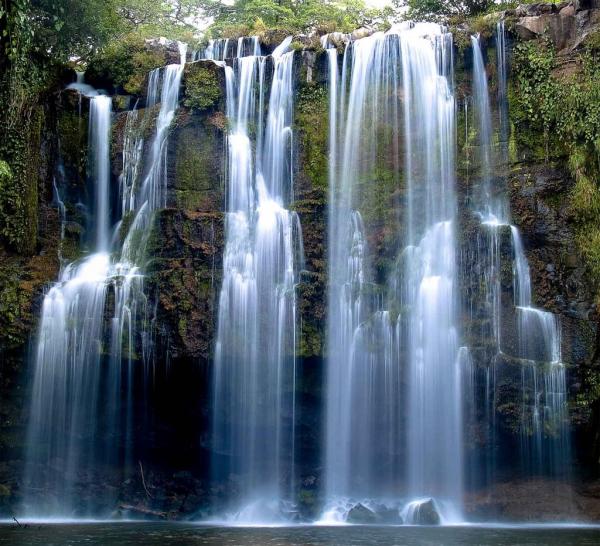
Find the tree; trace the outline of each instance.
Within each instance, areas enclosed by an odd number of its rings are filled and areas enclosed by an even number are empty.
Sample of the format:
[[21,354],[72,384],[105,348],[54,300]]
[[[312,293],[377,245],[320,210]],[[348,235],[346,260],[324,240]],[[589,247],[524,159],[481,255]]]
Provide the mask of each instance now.
[[251,31],[257,27],[265,26],[270,29],[278,29],[293,33],[306,33],[320,28],[329,31],[336,31],[348,32],[360,26],[369,25],[381,25],[390,11],[366,7],[364,0],[237,0],[231,5],[220,5],[213,8],[214,23],[209,30],[213,36],[237,34]]
[[414,20],[443,22],[452,16],[459,16],[464,17],[477,15],[483,13],[494,3],[493,0],[393,0],[393,4],[397,11],[405,13],[405,18]]
[[63,61],[73,56],[88,58],[107,43],[132,32],[147,36],[166,35],[175,38],[196,30],[193,25],[194,19],[201,15],[214,12],[221,3],[216,0],[30,0],[28,18],[35,37],[35,44],[38,50],[57,60]]

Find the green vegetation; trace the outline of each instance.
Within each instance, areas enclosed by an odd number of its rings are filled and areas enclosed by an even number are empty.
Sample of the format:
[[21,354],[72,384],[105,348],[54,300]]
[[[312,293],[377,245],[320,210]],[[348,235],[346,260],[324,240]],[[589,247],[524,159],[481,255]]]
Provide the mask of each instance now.
[[328,158],[327,151],[329,146],[328,125],[328,95],[325,86],[314,84],[305,84],[300,91],[296,112],[296,123],[302,156],[303,171],[310,181],[312,188],[318,188],[324,191],[328,190]]
[[[600,178],[600,39],[598,31],[588,37],[584,50],[576,60],[576,64],[560,66],[553,47],[547,39],[516,44],[514,52],[514,85],[511,95],[511,110],[520,144],[530,147],[538,156],[543,152],[547,158],[568,158],[568,168],[575,181],[570,194],[569,204],[572,216],[577,228],[577,239],[580,250],[585,258],[592,279],[597,291],[600,287],[600,225],[597,220],[600,210],[600,189],[597,182]],[[536,138],[536,134],[543,134],[543,139]]]
[[238,0],[231,6],[223,4],[213,10],[215,20],[209,31],[212,37],[236,37],[244,35],[261,35],[267,31],[271,32],[279,30],[289,34],[304,33],[315,30],[325,32],[339,31],[347,33],[363,25],[381,26],[392,14],[391,8],[377,9],[367,7],[363,0]]
[[185,98],[184,103],[187,107],[196,109],[200,111],[205,111],[215,106],[221,98],[221,87],[215,71],[204,67],[194,67],[194,70],[187,70],[185,76]]
[[396,8],[408,7],[407,18],[409,19],[425,21],[445,21],[452,17],[464,18],[470,16],[478,15],[487,11],[490,7],[495,5],[492,0],[394,0],[393,3]]
[[88,67],[87,76],[90,81],[99,82],[107,82],[118,89],[122,89],[125,93],[137,95],[142,92],[147,75],[152,69],[166,65],[167,60],[163,52],[148,49],[142,36],[138,34],[128,34],[121,39],[113,41],[97,54]]

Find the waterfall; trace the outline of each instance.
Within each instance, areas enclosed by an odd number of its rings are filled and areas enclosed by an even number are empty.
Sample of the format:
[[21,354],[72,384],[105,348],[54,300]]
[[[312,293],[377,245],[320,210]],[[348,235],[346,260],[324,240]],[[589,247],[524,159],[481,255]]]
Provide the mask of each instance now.
[[110,220],[109,205],[109,144],[111,128],[111,98],[106,96],[93,97],[90,103],[90,146],[92,153],[90,160],[94,173],[95,184],[94,188],[95,192],[94,200],[96,207],[94,216],[96,220],[96,250],[104,252],[109,251],[109,224]]
[[[126,131],[123,172],[120,186],[123,218],[130,213],[132,221],[122,246],[116,236],[111,237],[111,197],[110,178],[111,98],[94,92],[90,94],[90,179],[93,184],[95,245],[93,254],[65,266],[57,284],[50,288],[44,299],[35,353],[34,376],[31,399],[26,460],[24,509],[28,516],[77,517],[111,513],[114,493],[84,491],[91,486],[110,479],[103,475],[105,465],[126,463],[132,417],[130,411],[134,372],[132,355],[136,350],[138,334],[144,357],[148,354],[143,277],[144,253],[154,211],[166,204],[166,159],[168,130],[176,110],[186,51],[184,44],[180,44],[181,63],[165,67],[162,71],[162,88],[158,94],[159,73],[153,72],[149,78],[148,100],[161,102],[146,175],[140,184],[142,143],[132,130],[137,112],[129,112]],[[114,292],[113,316],[108,316],[108,293]],[[126,366],[122,367],[124,347],[127,355]]]
[[236,42],[228,38],[222,39],[212,39],[208,41],[208,45],[202,50],[196,51],[193,56],[194,61],[202,59],[219,61],[223,61],[235,57],[243,57],[248,56],[259,57],[262,55],[261,48],[258,36],[250,37],[239,37]]
[[[268,58],[255,55],[238,56],[231,67],[225,66],[227,94],[227,115],[229,120],[226,243],[224,254],[224,276],[219,300],[218,327],[215,353],[213,427],[213,476],[219,481],[233,474],[239,482],[238,498],[227,507],[237,521],[255,522],[280,519],[287,502],[292,500],[294,426],[295,355],[297,318],[295,286],[301,262],[301,233],[297,216],[286,208],[293,199],[293,51],[288,51],[291,38],[287,38]],[[267,99],[267,70],[272,67],[270,94]]]
[[111,97],[99,95],[91,98],[89,133],[91,165],[96,194],[94,216],[97,220],[95,238],[98,251],[80,262],[67,265],[62,272],[58,283],[49,290],[44,299],[35,355],[35,371],[29,419],[26,483],[31,487],[42,489],[50,496],[28,505],[26,500],[26,510],[29,515],[71,515],[80,508],[75,488],[82,475],[94,472],[102,460],[97,451],[95,439],[100,423],[96,418],[99,399],[108,404],[114,404],[113,393],[101,393],[101,346],[103,339],[104,311],[110,263],[108,248],[109,141],[111,117]]
[[507,159],[508,141],[509,131],[508,108],[507,83],[508,74],[507,72],[508,66],[506,37],[504,20],[502,19],[496,24],[496,41],[497,83],[498,89],[497,98],[499,117],[499,134],[505,161]]
[[[364,498],[372,495],[400,502],[399,483],[406,481],[404,496],[413,499],[436,497],[447,519],[460,517],[462,491],[461,374],[458,362],[454,225],[455,210],[454,185],[454,99],[451,87],[451,36],[435,24],[408,24],[349,43],[344,55],[341,82],[337,87],[337,56],[329,51],[330,97],[330,272],[326,436],[326,495],[330,503],[324,518],[339,518],[348,497]],[[375,291],[369,225],[365,220],[365,211],[373,218],[368,206],[369,192],[381,191],[367,184],[377,173],[379,153],[398,157],[402,152],[404,167],[397,158],[391,166],[395,187],[403,185],[406,193],[398,229],[404,236],[398,247],[396,264],[387,273],[388,294],[383,297]],[[401,414],[406,411],[407,430],[402,435]],[[402,380],[408,381],[408,397],[402,398]],[[338,88],[340,94],[337,105],[332,103]]]
[[[474,192],[459,201],[456,194],[456,113],[452,37],[442,25],[405,23],[360,39],[337,33],[321,37],[328,78],[328,278],[322,469],[314,469],[309,496],[322,494],[321,523],[351,521],[354,509],[385,513],[391,523],[464,523],[466,482],[481,483],[479,457],[485,461],[488,485],[495,480],[502,405],[507,376],[518,395],[509,409],[518,429],[518,465],[525,476],[568,477],[570,450],[566,371],[561,352],[561,324],[556,315],[537,306],[526,250],[528,241],[512,223],[504,169],[508,158],[507,56],[504,23],[499,22],[496,35],[497,95],[492,102],[480,37],[472,36],[473,71],[465,143],[475,135],[475,160],[467,181]],[[24,486],[24,510],[29,517],[77,517],[110,515],[127,466],[134,460],[134,425],[145,430],[145,400],[154,372],[152,315],[144,285],[148,243],[157,211],[166,207],[169,134],[177,112],[187,48],[180,44],[180,62],[150,71],[144,111],[136,106],[124,115],[123,162],[117,188],[111,186],[111,99],[78,80],[69,86],[90,98],[88,176],[93,204],[89,224],[89,255],[61,266],[59,279],[45,294],[35,347]],[[303,486],[296,458],[298,315],[297,287],[304,264],[301,225],[295,207],[295,96],[299,61],[289,36],[268,55],[263,55],[258,37],[212,40],[191,58],[214,60],[224,71],[226,90],[225,242],[211,382],[211,511],[236,524],[268,524],[294,521],[304,515],[298,492]],[[54,183],[63,237],[68,212]],[[471,424],[487,445],[471,447]],[[213,255],[211,285],[219,279]],[[220,240],[213,221],[210,244]],[[463,262],[472,269],[461,277]]]
[[[480,168],[483,190],[483,199],[477,203],[482,224],[489,232],[486,261],[488,269],[485,275],[488,296],[491,301],[492,317],[498,354],[502,353],[504,344],[502,326],[514,313],[518,340],[517,355],[521,368],[521,462],[523,469],[528,475],[544,474],[562,478],[568,474],[569,446],[569,433],[566,391],[566,374],[561,355],[560,326],[556,315],[533,306],[530,270],[518,228],[510,223],[508,200],[504,195],[494,196],[491,190],[493,170],[500,158],[506,159],[506,153],[494,154],[491,124],[492,120],[487,79],[479,37],[472,35],[473,61],[473,90],[480,150]],[[506,55],[503,23],[497,29],[498,92],[500,147],[505,148],[508,130],[506,92]],[[512,289],[514,310],[508,310],[508,317],[503,316],[502,288],[500,282],[502,263],[505,258],[500,251],[500,238],[508,236],[512,253],[513,284]],[[493,394],[488,394],[492,416],[496,413],[495,380],[487,385]],[[493,369],[492,378],[502,371],[494,358],[490,365]],[[491,435],[495,437],[495,417],[492,417]]]

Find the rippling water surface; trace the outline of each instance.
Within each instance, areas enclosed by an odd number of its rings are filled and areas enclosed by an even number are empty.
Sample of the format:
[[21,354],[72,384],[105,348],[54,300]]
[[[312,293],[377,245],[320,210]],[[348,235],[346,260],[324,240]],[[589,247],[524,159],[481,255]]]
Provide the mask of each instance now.
[[155,545],[264,546],[354,546],[387,545],[407,546],[414,545],[436,546],[441,545],[559,545],[563,546],[600,544],[600,528],[582,527],[427,527],[385,527],[363,526],[325,527],[304,526],[263,528],[211,527],[177,523],[130,523],[33,524],[19,526],[15,524],[0,525],[0,545],[98,545],[151,546]]

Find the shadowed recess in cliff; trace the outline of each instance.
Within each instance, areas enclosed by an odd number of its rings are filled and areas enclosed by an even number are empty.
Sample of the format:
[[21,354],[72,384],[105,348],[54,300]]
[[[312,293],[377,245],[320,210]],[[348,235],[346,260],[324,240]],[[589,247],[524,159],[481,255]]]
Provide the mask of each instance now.
[[[143,377],[150,377],[149,317],[143,287],[142,269],[149,229],[155,209],[165,206],[167,136],[178,102],[179,88],[187,48],[180,44],[181,63],[151,72],[148,86],[148,106],[161,102],[145,172],[141,161],[143,144],[133,128],[138,114],[135,110],[128,114],[123,170],[118,199],[122,204],[112,236],[110,203],[117,201],[110,188],[111,98],[94,92],[90,104],[90,181],[93,187],[95,236],[94,253],[78,262],[68,264],[61,273],[59,282],[49,290],[44,300],[34,362],[34,380],[31,399],[25,486],[24,511],[30,517],[83,517],[109,515],[114,510],[115,494],[108,488],[90,495],[83,492],[117,466],[124,470],[129,460],[134,417],[131,413],[131,398],[141,385],[134,386],[134,376],[140,374],[134,365],[141,360]],[[131,221],[121,246],[119,235],[122,222],[128,215]]]

